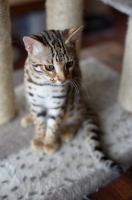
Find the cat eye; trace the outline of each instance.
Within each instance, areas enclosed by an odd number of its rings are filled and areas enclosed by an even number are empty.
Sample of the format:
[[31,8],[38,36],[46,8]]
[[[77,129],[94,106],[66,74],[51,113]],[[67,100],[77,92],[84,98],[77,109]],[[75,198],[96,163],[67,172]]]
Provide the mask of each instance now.
[[66,67],[67,69],[71,67],[72,67],[73,63],[73,61],[70,61],[66,63]]
[[32,63],[32,66],[35,67],[42,66],[42,64],[36,64]]
[[45,65],[45,69],[48,71],[52,71],[54,68],[54,66],[52,65]]

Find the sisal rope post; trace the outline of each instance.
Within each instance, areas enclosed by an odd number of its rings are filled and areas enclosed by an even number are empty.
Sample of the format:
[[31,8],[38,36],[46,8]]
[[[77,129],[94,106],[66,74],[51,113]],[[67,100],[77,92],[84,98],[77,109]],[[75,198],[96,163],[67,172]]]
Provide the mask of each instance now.
[[13,118],[16,112],[15,106],[15,102],[13,86],[12,73],[12,57],[11,38],[11,31],[9,13],[9,4],[8,0],[0,0],[0,125],[5,123],[9,121],[9,120]]
[[130,112],[132,112],[132,17],[129,17],[128,26],[128,28],[126,38],[125,50],[124,54],[123,67],[121,80],[120,85],[118,100],[120,105],[127,111]]
[[[83,17],[82,19],[83,13],[83,0],[48,0],[46,1],[47,23],[47,29],[54,29],[63,30],[65,29],[78,27],[82,25],[83,23]],[[78,51],[80,48],[80,44],[82,43],[79,43],[78,46]]]

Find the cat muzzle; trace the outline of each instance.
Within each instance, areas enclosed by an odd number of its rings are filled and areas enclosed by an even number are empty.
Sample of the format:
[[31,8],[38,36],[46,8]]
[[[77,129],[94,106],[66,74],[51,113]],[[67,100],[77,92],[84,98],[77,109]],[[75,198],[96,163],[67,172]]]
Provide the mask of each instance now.
[[62,84],[66,82],[66,79],[59,79],[58,77],[58,81],[62,83]]

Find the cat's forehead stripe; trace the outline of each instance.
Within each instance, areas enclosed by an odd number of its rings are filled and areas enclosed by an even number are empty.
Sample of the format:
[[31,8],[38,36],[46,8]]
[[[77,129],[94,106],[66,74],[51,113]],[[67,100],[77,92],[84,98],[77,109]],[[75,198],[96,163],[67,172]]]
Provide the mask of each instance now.
[[41,33],[38,35],[40,35],[44,44],[47,43],[45,44],[49,46],[48,39],[47,41],[46,37],[43,37],[45,36]]
[[66,51],[64,45],[63,46],[62,34],[60,34],[60,31],[54,31],[55,34],[57,39],[58,39],[58,41],[60,44],[61,48],[63,48],[65,55],[66,53]]
[[51,30],[52,36],[54,40],[52,42],[53,46],[55,42],[59,45],[60,48],[62,48],[62,44],[61,43],[59,39],[58,41],[58,36],[56,32],[57,31]]
[[63,43],[62,34],[61,35],[59,30],[58,33],[63,49],[65,54],[66,54],[66,50]]
[[[64,47],[62,32],[60,31],[51,30],[49,31],[44,31],[39,34],[42,38],[44,43],[45,43],[50,47],[52,55],[53,58],[54,56],[54,52],[56,52],[56,58],[55,56],[56,61],[61,61],[63,56],[63,58],[66,57],[66,60],[69,60],[66,52],[65,45]],[[59,47],[59,51],[57,50],[56,45]],[[61,54],[60,52],[61,50]]]
[[42,37],[47,41],[48,45],[49,46],[51,50],[52,56],[54,56],[54,53],[52,44],[50,42],[51,39],[50,36],[47,31],[43,31],[42,33]]
[[53,58],[58,62],[60,62],[64,60],[66,62],[68,62],[70,59],[68,53],[67,55],[67,51],[64,43],[64,39],[63,32],[58,30],[51,30],[47,31],[43,31],[37,35],[34,35],[35,39],[44,44],[44,46],[48,46],[50,48],[52,56],[52,64],[53,62]]

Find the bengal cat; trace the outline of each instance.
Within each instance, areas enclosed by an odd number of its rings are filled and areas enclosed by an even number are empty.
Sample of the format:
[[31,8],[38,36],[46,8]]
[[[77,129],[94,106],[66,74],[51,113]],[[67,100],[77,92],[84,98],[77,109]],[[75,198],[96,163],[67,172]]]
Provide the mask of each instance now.
[[[29,37],[25,36],[23,39],[26,49],[28,53],[28,57],[25,64],[25,87],[30,107],[30,114],[23,118],[21,123],[24,127],[33,123],[35,126],[35,138],[31,142],[32,147],[36,149],[42,149],[48,153],[52,153],[56,152],[60,148],[61,140],[67,142],[71,140],[75,135],[82,122],[86,131],[87,138],[87,142],[91,147],[92,150],[99,159],[105,161],[109,167],[113,167],[117,168],[121,171],[120,167],[113,162],[105,156],[102,149],[99,141],[99,137],[100,129],[98,125],[98,121],[95,114],[89,109],[88,109],[83,100],[81,93],[81,74],[79,66],[75,48],[79,38],[79,36],[83,28],[82,26],[78,28],[68,29],[63,31],[55,30],[43,31],[37,35],[33,35]],[[81,98],[77,98],[79,94]]]

